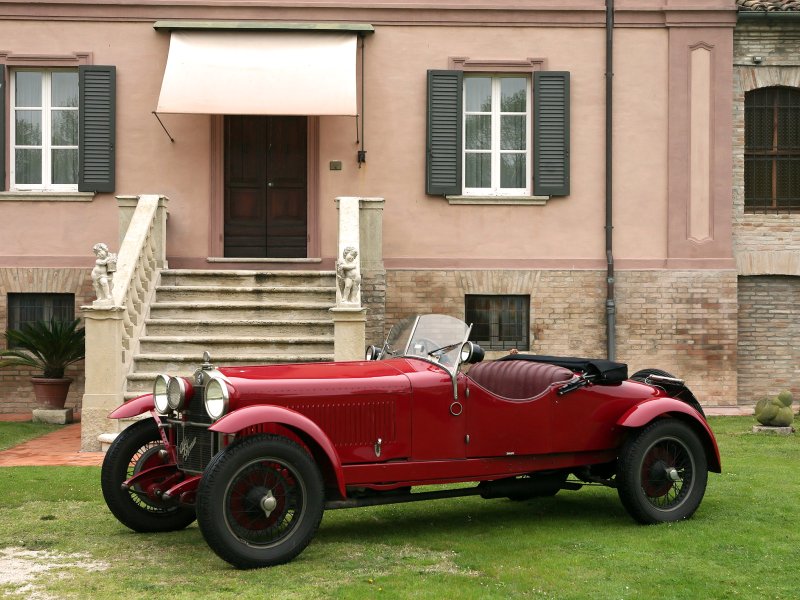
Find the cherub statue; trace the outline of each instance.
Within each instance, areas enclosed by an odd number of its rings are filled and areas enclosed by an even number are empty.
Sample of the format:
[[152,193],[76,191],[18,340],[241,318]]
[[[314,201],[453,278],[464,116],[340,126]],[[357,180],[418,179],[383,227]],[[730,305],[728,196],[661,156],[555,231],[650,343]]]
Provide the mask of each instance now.
[[113,304],[113,300],[111,291],[113,284],[113,274],[116,270],[117,254],[109,252],[108,246],[104,243],[98,243],[93,246],[93,251],[97,258],[91,274],[94,289],[97,299],[92,303],[95,305],[108,305]]
[[339,289],[342,303],[353,304],[358,303],[361,280],[360,269],[357,249],[351,245],[343,249],[342,258],[336,261],[337,284]]

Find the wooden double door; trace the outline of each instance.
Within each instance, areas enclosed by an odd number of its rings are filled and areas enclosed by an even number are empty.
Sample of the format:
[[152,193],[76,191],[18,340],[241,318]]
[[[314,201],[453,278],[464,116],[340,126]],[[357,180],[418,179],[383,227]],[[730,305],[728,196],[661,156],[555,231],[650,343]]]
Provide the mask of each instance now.
[[308,227],[307,206],[307,117],[281,116],[225,116],[225,194],[224,217],[224,253],[226,257],[271,258],[302,258],[307,256]]

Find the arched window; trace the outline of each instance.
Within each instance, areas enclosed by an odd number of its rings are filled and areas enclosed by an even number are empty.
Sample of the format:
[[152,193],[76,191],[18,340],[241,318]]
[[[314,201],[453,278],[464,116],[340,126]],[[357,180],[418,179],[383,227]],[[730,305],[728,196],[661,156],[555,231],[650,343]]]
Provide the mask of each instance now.
[[776,211],[800,211],[800,89],[785,87],[766,87],[747,92],[745,96],[745,209],[749,212]]

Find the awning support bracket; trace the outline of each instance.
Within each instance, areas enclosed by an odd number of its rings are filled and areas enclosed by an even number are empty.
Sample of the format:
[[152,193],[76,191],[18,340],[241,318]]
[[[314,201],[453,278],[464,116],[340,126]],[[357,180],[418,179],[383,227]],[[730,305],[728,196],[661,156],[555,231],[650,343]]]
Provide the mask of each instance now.
[[162,121],[156,111],[151,111],[151,112],[155,117],[168,137],[171,143],[175,143],[175,140],[171,135]]

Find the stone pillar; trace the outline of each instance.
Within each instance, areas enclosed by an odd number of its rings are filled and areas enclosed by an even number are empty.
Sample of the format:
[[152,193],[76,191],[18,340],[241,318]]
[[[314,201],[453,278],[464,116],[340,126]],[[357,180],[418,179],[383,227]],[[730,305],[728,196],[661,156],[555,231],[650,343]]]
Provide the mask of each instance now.
[[[342,218],[341,207],[342,203],[358,201],[358,242],[361,271],[361,307],[366,309],[365,338],[365,345],[382,343],[385,336],[384,329],[386,285],[386,273],[383,261],[382,244],[382,219],[385,200],[379,197],[358,197],[350,199],[336,198],[336,204]],[[363,348],[358,358],[363,357]]]
[[119,307],[105,308],[94,308],[90,306],[83,306],[86,335],[85,384],[81,416],[81,451],[97,451],[101,449],[99,438],[101,434],[117,431],[117,423],[106,418],[108,414],[123,402],[123,390],[120,383],[125,381],[122,356],[123,340],[123,309]]

